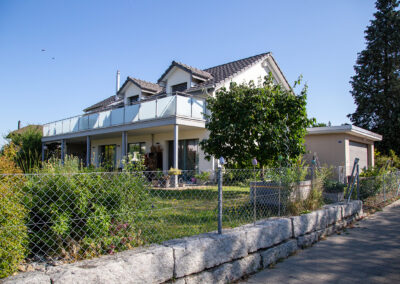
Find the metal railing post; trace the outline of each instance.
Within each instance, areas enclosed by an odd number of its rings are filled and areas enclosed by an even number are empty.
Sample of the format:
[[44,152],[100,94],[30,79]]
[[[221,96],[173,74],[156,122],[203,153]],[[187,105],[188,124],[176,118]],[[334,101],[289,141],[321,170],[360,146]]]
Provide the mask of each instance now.
[[222,200],[223,196],[222,191],[222,167],[219,167],[218,170],[218,234],[222,234]]
[[253,211],[254,225],[256,224],[257,216],[256,207],[257,201],[257,187],[256,174],[255,165],[254,167],[254,179],[253,196]]

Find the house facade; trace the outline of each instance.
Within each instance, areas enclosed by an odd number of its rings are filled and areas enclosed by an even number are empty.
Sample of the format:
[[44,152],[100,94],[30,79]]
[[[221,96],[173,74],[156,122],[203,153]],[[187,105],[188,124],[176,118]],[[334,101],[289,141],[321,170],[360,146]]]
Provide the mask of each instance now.
[[85,109],[83,114],[53,122],[43,125],[43,141],[42,158],[45,159],[46,149],[51,145],[60,144],[61,160],[67,155],[79,156],[86,165],[110,165],[115,168],[121,166],[121,161],[128,156],[134,160],[141,154],[146,156],[146,164],[149,170],[167,170],[172,167],[184,170],[192,170],[201,171],[215,169],[215,158],[208,161],[199,146],[199,142],[208,137],[208,132],[205,127],[206,123],[204,115],[207,111],[205,100],[208,96],[214,96],[217,90],[223,87],[229,88],[231,81],[239,84],[252,81],[256,84],[261,84],[265,76],[271,73],[277,83],[289,90],[290,86],[270,52],[253,56],[202,70],[174,61],[160,77],[157,82],[153,83],[130,77],[119,88],[119,73],[117,77],[117,90],[116,94]]

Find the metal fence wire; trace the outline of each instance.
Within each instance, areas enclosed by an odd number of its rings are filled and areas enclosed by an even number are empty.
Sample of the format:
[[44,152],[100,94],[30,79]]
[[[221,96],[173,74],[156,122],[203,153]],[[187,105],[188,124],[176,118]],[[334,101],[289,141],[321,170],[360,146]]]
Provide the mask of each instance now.
[[[341,176],[337,168],[282,168],[265,170],[239,169],[218,169],[214,171],[181,171],[174,176],[164,172],[120,172],[104,173],[94,172],[82,173],[26,174],[0,175],[0,270],[18,261],[21,271],[30,265],[51,265],[111,254],[143,245],[162,242],[171,239],[234,227],[274,216],[288,216],[319,208],[324,203],[343,200],[345,185],[340,182]],[[359,189],[359,197],[371,203],[386,201],[399,195],[400,172],[393,172],[378,177],[360,178]]]

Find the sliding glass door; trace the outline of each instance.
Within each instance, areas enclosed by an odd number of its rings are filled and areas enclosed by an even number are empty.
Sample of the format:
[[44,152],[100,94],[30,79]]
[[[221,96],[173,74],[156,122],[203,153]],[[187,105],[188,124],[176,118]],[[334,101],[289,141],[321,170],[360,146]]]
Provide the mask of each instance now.
[[[199,139],[188,139],[186,140],[179,140],[178,147],[178,168],[182,170],[198,170],[198,147]],[[174,142],[169,140],[168,155],[168,168],[173,167],[173,148]]]

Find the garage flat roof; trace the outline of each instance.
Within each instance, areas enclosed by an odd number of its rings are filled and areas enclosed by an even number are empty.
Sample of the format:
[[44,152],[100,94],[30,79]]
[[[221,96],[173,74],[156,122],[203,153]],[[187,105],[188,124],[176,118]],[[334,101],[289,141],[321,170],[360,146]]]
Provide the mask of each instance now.
[[368,139],[374,141],[381,141],[382,139],[382,135],[380,135],[371,131],[352,125],[343,125],[339,126],[321,127],[307,128],[307,135],[311,135],[332,134],[339,134],[343,133],[352,135]]

